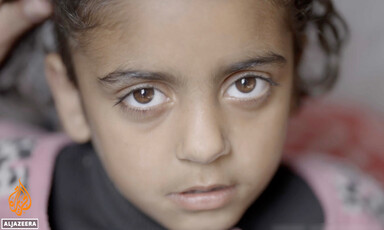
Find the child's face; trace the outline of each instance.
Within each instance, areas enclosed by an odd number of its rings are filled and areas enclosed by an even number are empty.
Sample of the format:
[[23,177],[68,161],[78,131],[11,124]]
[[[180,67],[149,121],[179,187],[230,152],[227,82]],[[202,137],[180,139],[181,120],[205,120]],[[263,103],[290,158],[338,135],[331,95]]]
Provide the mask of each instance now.
[[[89,128],[93,142],[108,174],[121,193],[144,212],[167,228],[172,229],[226,229],[236,224],[245,211],[260,194],[272,177],[279,163],[285,138],[287,121],[289,116],[293,75],[293,64],[292,35],[284,18],[284,9],[277,8],[268,1],[240,0],[233,1],[225,0],[132,0],[119,4],[114,14],[105,16],[104,24],[88,35],[90,40],[85,50],[74,50],[74,61],[83,105],[88,126],[79,129]],[[233,189],[221,190],[216,197],[210,193],[197,194],[194,200],[183,194],[184,201],[176,202],[171,194],[183,191],[194,186],[208,186],[217,184],[231,186]],[[69,112],[67,117],[62,116],[69,129],[76,129],[71,123],[75,124]],[[267,79],[277,82],[279,86],[272,85]]]

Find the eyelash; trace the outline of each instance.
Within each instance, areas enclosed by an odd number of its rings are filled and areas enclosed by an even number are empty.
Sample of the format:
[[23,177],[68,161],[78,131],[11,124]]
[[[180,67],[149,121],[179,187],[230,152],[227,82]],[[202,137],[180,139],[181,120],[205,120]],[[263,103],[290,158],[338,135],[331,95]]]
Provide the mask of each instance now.
[[[131,107],[124,105],[123,101],[134,92],[137,90],[145,88],[152,88],[157,90],[161,92],[162,93],[163,92],[154,86],[155,85],[149,84],[140,84],[142,85],[137,85],[137,86],[130,89],[129,88],[129,92],[120,97],[118,97],[116,102],[114,105],[114,107],[121,104],[120,108],[124,111],[122,112],[132,112],[138,116],[136,117],[144,116],[151,112],[151,111],[155,111],[160,106],[156,106],[146,109],[142,109]],[[272,87],[276,86],[280,86],[280,85],[269,77],[265,77],[258,74],[248,73],[250,72],[243,74],[240,73],[240,76],[235,79],[230,85],[231,86],[239,80],[243,78],[248,78],[252,77],[256,79],[260,79],[265,81]],[[246,100],[236,99],[237,101],[241,101],[246,102],[251,101],[253,100]],[[269,97],[270,93],[268,93],[267,97]],[[228,87],[225,89],[228,90]]]
[[150,84],[141,84],[137,86],[130,89],[129,88],[129,92],[120,97],[117,98],[117,102],[114,105],[114,107],[119,105],[121,106],[119,106],[123,113],[124,112],[129,112],[134,114],[135,116],[135,118],[139,118],[145,116],[149,113],[157,109],[155,108],[143,109],[133,108],[135,107],[130,107],[124,104],[123,101],[131,94],[135,91],[140,89],[147,88],[157,88]]
[[265,77],[259,74],[247,72],[248,73],[240,73],[240,76],[236,78],[236,79],[233,83],[243,78],[252,77],[256,78],[261,79],[267,82],[272,86],[280,86],[280,84],[276,82],[271,78],[269,77]]
[[259,76],[260,75],[256,75],[253,77],[258,78],[266,81],[272,86],[280,86],[280,84],[271,79],[271,78]]
[[141,84],[139,85],[138,85],[134,87],[129,89],[129,92],[120,97],[117,98],[117,102],[113,105],[116,106],[120,104],[131,94],[137,90],[147,88],[157,88],[150,84]]

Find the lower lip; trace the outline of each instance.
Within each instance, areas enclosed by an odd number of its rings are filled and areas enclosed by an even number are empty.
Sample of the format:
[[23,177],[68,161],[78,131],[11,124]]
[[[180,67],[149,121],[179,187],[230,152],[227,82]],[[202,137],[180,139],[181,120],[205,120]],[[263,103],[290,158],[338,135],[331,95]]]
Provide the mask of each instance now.
[[169,198],[184,209],[190,211],[199,211],[217,209],[222,207],[229,203],[233,197],[235,193],[235,186],[231,186],[220,190],[202,193],[189,194],[179,193],[173,193],[168,196]]

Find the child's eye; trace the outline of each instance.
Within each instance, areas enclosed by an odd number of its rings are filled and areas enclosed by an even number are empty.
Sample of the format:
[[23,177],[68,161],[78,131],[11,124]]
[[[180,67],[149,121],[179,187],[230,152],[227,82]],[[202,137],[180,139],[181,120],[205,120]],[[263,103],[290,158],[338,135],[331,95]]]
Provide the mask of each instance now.
[[124,104],[126,106],[132,109],[137,110],[147,110],[160,105],[166,102],[167,98],[161,91],[154,88],[148,87],[144,87],[146,88],[139,88],[132,91],[126,96],[122,98],[121,98],[120,102]]
[[248,74],[243,77],[237,80],[229,86],[226,93],[230,98],[243,100],[247,101],[248,100],[252,100],[257,99],[269,92],[271,85],[278,85],[271,80],[271,79],[260,76],[259,76],[252,74]]

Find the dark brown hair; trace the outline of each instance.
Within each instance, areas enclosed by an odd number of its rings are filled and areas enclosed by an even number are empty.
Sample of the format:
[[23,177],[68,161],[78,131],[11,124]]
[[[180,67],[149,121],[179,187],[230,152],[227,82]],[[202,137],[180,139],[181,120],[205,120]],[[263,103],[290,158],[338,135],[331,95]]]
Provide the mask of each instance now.
[[[338,78],[340,57],[343,46],[348,35],[347,25],[335,8],[332,0],[268,0],[280,7],[285,7],[287,10],[288,20],[294,35],[294,45],[296,69],[296,73],[293,93],[296,100],[296,105],[299,106],[303,98],[310,95],[317,95],[328,91],[333,88]],[[84,33],[93,28],[98,26],[98,20],[97,15],[106,8],[105,6],[117,1],[109,0],[53,0],[54,6],[54,19],[56,26],[56,32],[60,53],[66,66],[70,78],[76,85],[76,78],[70,53],[71,43]],[[315,31],[315,39],[311,42],[320,47],[325,57],[323,73],[315,79],[311,76],[305,76],[299,73],[299,64],[301,64],[301,57],[310,41],[309,36],[310,30]]]

